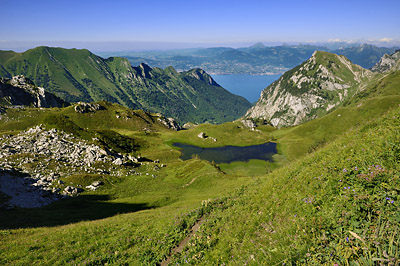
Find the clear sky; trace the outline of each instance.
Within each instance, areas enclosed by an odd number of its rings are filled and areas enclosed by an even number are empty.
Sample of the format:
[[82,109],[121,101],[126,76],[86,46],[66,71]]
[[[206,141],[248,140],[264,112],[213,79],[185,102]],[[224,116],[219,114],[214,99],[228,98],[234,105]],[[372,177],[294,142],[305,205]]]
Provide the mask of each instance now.
[[71,46],[90,46],[105,50],[122,49],[128,49],[130,45],[135,49],[146,49],[167,46],[171,48],[226,45],[234,46],[246,43],[263,42],[323,42],[337,40],[364,42],[388,41],[400,43],[400,0],[355,1],[349,0],[326,1],[302,0],[265,1],[259,0],[195,0],[106,0],[0,0],[0,49],[6,48],[16,50],[31,46],[57,44],[64,47]]

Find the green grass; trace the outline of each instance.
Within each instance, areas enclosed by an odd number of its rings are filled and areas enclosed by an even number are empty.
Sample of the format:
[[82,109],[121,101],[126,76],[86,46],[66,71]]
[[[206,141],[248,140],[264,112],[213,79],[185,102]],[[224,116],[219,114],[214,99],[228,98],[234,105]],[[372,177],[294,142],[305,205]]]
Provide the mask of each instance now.
[[[239,146],[246,146],[266,143],[272,140],[271,131],[269,127],[262,127],[261,130],[252,131],[246,128],[239,122],[229,122],[218,125],[206,124],[201,124],[190,130],[183,130],[172,134],[166,134],[164,138],[167,143],[171,144],[177,142],[194,145],[201,147],[219,147],[228,145]],[[200,132],[204,132],[208,137],[204,139],[197,137]],[[216,141],[213,140],[214,137]]]
[[[396,94],[396,76],[388,76],[379,83],[388,90],[383,94],[372,91],[369,99],[361,98],[323,117],[296,127],[275,130],[263,125],[253,132],[243,127],[238,121],[219,125],[203,124],[193,129],[177,132],[166,129],[156,121],[158,116],[106,103],[101,103],[107,110],[78,115],[71,107],[60,109],[9,109],[0,124],[0,135],[15,134],[29,127],[44,123],[48,127],[67,128],[75,135],[84,134],[88,141],[97,136],[107,147],[149,158],[148,162],[135,169],[136,175],[115,176],[79,173],[62,178],[66,185],[85,186],[96,180],[101,180],[106,184],[96,191],[84,192],[81,196],[59,201],[40,209],[16,209],[0,212],[0,265],[158,265],[189,233],[190,229],[199,218],[204,217],[204,223],[185,248],[185,252],[172,256],[173,264],[210,265],[282,265],[335,265],[372,265],[377,262],[399,264],[399,240],[400,148],[400,98]],[[279,154],[274,156],[276,162],[270,163],[257,160],[217,165],[194,158],[187,161],[180,160],[178,150],[171,146],[174,141],[206,147],[261,144],[272,140],[278,143]],[[203,131],[210,137],[202,140],[196,136]],[[126,143],[119,148],[120,139]]]
[[381,116],[392,106],[396,106],[400,101],[400,96],[383,96],[366,100],[356,105],[342,107],[327,115],[296,127],[283,129],[272,133],[273,135],[281,145],[282,153],[286,155],[289,160],[293,160],[306,153],[311,152],[335,139],[342,134],[350,129],[355,128],[365,123],[370,120]]
[[[215,83],[211,84],[207,81],[212,78],[207,74],[199,71],[199,69],[178,73],[171,67],[165,69],[145,67],[132,67],[128,60],[124,58],[113,57],[106,59],[97,56],[85,49],[66,49],[41,46],[22,53],[0,51],[0,75],[7,76],[24,75],[33,81],[38,86],[43,87],[50,92],[69,102],[76,102],[80,101],[89,102],[105,100],[123,105],[130,108],[141,109],[164,114],[169,117],[173,117],[183,123],[190,121],[201,123],[205,122],[220,123],[236,119],[244,114],[251,105],[245,98],[230,93]],[[197,74],[199,79],[192,76]]]
[[182,254],[176,256],[174,262],[183,263],[187,260],[190,265],[242,264],[261,265],[335,265],[373,265],[379,261],[395,265],[399,263],[400,246],[399,241],[400,160],[399,154],[400,134],[400,107],[381,118],[357,130],[353,130],[324,148],[293,163],[281,168],[262,178],[249,187],[241,197],[227,200],[224,208],[213,209],[207,216],[207,220]]

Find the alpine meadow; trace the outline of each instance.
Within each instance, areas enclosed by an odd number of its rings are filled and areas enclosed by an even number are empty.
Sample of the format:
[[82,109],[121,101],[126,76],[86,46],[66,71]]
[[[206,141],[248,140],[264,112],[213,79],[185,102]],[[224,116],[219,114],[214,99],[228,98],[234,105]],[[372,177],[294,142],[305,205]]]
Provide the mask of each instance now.
[[[400,3],[386,0],[379,4],[372,1],[310,3],[271,3],[205,0],[201,5],[178,0],[147,3],[118,0],[112,4],[106,1],[58,2],[47,1],[39,2],[5,0],[0,25],[0,198],[0,265],[328,265],[332,266],[381,265],[400,265],[400,37],[397,30],[400,20],[396,13]],[[236,84],[243,94],[237,95],[214,80],[215,75],[238,75],[249,81],[263,75],[276,75],[276,80],[260,89],[259,99],[253,104],[247,100],[254,88],[245,84]]]

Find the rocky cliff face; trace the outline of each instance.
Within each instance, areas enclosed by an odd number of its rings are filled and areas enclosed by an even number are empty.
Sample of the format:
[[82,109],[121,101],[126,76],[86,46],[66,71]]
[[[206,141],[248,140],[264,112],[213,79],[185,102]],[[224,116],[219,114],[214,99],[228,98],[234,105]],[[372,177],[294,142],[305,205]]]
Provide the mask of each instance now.
[[265,120],[276,127],[291,126],[299,124],[323,115],[338,106],[355,93],[360,83],[364,80],[372,76],[372,72],[350,62],[346,57],[324,52],[314,52],[310,59],[297,67],[287,72],[280,78],[262,91],[261,96],[256,105],[247,112],[244,117],[254,119],[261,119]]
[[12,77],[11,79],[5,78],[0,79],[0,104],[11,106],[16,105],[39,107],[60,107],[69,105],[66,102],[54,95],[45,91],[44,88],[38,87],[30,80],[22,75]]
[[397,50],[396,52],[390,55],[386,54],[380,59],[380,60],[371,70],[375,72],[385,73],[390,71],[393,70],[400,70],[400,50]]

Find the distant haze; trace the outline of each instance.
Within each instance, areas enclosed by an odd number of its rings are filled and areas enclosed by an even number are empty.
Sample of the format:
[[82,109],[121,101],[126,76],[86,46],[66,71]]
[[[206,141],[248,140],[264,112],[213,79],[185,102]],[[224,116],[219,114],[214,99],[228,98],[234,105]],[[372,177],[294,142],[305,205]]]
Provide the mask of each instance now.
[[[26,41],[0,41],[0,50],[12,50],[16,52],[22,52],[40,46],[58,47],[67,48],[87,49],[93,52],[112,52],[135,51],[156,51],[180,49],[200,48],[223,47],[231,47],[233,48],[248,47],[255,44],[256,42],[219,43],[188,43],[166,42],[96,42],[48,41],[34,41],[30,42]],[[350,41],[311,42],[286,42],[282,41],[278,42],[260,42],[266,46],[294,45],[303,44],[316,45],[328,47],[333,49],[343,47],[358,46],[364,43],[373,44],[379,47],[396,47],[400,46],[400,41],[383,42],[379,41],[365,41],[358,41],[360,42]]]
[[0,17],[0,49],[7,49],[21,51],[38,46],[58,46],[68,48],[87,48],[94,51],[153,50],[224,46],[237,48],[250,45],[257,42],[262,42],[266,45],[304,43],[317,44],[325,42],[334,43],[369,43],[381,46],[399,46],[400,34],[398,28],[400,21],[398,14],[400,7],[400,1],[388,0],[377,1],[363,0],[316,1],[312,0],[299,1],[219,0],[187,1],[179,0],[163,1],[91,0],[80,1],[76,0],[61,0],[57,1],[45,0],[36,1],[26,0],[1,0],[2,15]]

